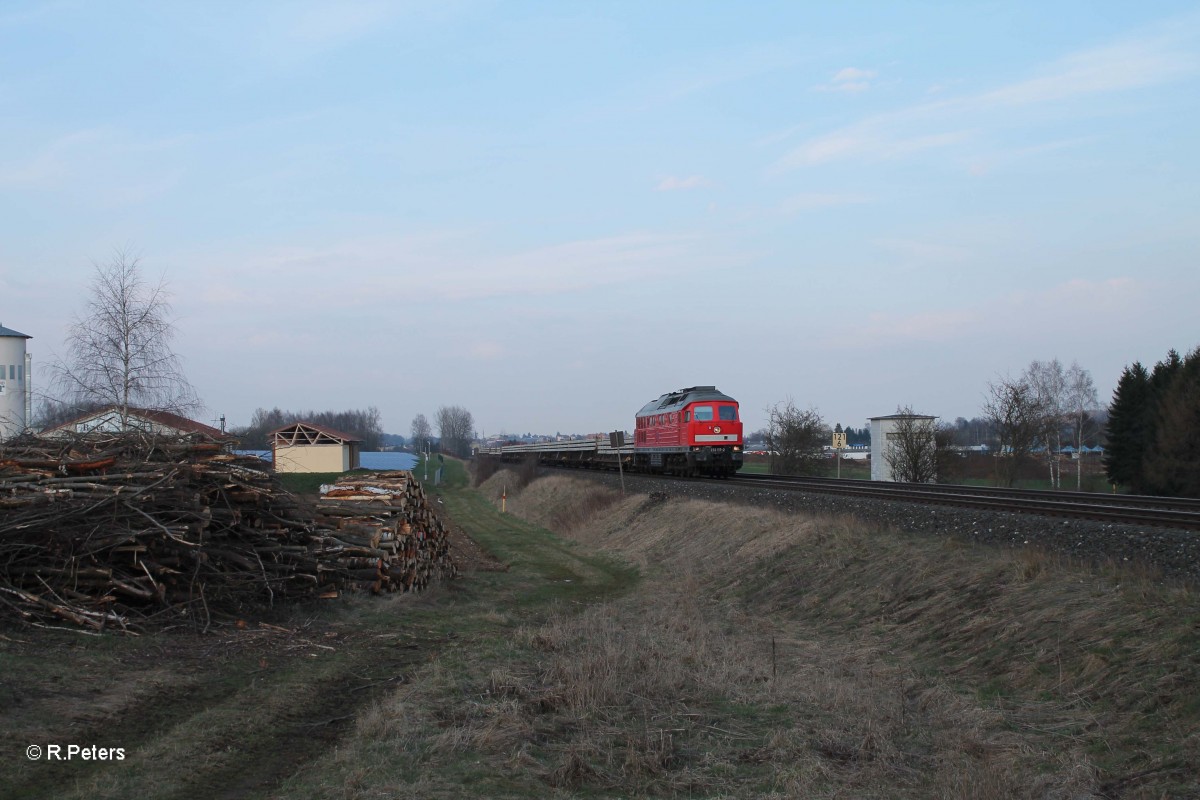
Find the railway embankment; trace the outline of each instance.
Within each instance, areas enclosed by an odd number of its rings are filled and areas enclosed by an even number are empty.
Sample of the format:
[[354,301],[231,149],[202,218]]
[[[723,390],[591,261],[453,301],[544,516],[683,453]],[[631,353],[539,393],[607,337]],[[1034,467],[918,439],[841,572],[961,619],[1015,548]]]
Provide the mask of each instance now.
[[[634,475],[624,476],[628,489],[670,499],[695,499],[777,509],[786,513],[850,515],[893,531],[896,535],[945,537],[1018,551],[1040,551],[1051,556],[1124,574],[1186,582],[1200,587],[1200,532],[1152,526],[1140,526],[992,510],[981,510],[874,498],[757,487],[714,480],[682,480]],[[621,488],[618,476],[608,472],[579,471],[563,473],[583,477],[613,489]]]
[[[794,497],[746,496],[732,486],[626,478],[629,494],[623,496],[612,481],[553,472],[518,490],[516,473],[498,473],[479,488],[498,503],[503,486],[510,511],[582,544],[628,557],[641,566],[647,583],[628,596],[556,621],[528,634],[544,645],[551,687],[577,686],[582,671],[604,680],[589,711],[604,719],[646,711],[671,733],[659,778],[674,781],[710,732],[694,726],[696,718],[731,733],[733,746],[707,742],[715,770],[726,759],[758,759],[773,775],[779,796],[1200,797],[1200,707],[1193,687],[1200,685],[1200,598],[1193,588],[1140,569],[1102,567],[1023,543],[1042,526],[1072,527],[1032,516],[990,525],[1021,525],[1021,547],[997,548],[979,544],[1012,541],[962,535],[897,535],[909,525],[948,534],[956,526],[979,527],[972,513],[921,510],[821,508]],[[739,723],[713,714],[704,693],[750,710]],[[580,740],[578,769],[599,771]],[[657,693],[660,705],[650,713],[635,698]],[[757,744],[739,750],[736,736]]]

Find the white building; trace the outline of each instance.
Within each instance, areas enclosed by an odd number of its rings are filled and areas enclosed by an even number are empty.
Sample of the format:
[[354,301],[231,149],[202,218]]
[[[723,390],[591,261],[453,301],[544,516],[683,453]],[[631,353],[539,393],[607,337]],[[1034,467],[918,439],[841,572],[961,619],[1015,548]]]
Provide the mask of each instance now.
[[27,428],[31,412],[31,388],[30,375],[31,357],[26,351],[26,342],[31,336],[0,326],[0,441],[19,435]]
[[891,468],[886,457],[889,439],[894,439],[897,430],[904,421],[911,421],[918,423],[931,422],[938,417],[915,414],[894,414],[890,415],[870,418],[871,452],[871,481],[894,481]]
[[78,435],[92,433],[114,433],[124,431],[132,431],[163,436],[180,436],[192,434],[200,434],[219,441],[232,441],[233,437],[216,428],[168,411],[133,408],[128,408],[124,420],[116,406],[107,406],[100,409],[88,412],[51,428],[42,431],[39,435],[45,438],[70,438]]

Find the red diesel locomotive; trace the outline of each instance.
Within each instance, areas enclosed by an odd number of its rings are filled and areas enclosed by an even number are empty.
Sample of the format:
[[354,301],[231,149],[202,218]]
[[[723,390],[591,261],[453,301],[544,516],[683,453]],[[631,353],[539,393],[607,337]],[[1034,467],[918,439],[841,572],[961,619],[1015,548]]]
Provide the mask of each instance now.
[[715,386],[696,386],[665,394],[644,406],[636,415],[633,463],[634,469],[683,475],[707,475],[727,478],[739,469],[743,462],[743,436],[737,401],[717,390]]
[[737,401],[711,386],[696,386],[665,394],[643,407],[636,415],[634,441],[616,445],[601,437],[563,441],[519,444],[511,443],[481,449],[477,452],[512,462],[534,457],[544,465],[610,469],[624,468],[642,472],[729,477],[743,464],[743,439]]

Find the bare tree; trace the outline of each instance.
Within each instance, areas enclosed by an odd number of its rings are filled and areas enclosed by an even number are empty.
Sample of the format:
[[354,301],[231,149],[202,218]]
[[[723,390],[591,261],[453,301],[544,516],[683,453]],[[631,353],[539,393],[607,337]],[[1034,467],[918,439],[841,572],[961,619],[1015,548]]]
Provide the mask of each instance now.
[[964,454],[956,443],[957,425],[946,423],[939,423],[936,427],[935,433],[936,461],[936,482],[945,484],[952,483],[959,483],[964,476]]
[[1098,395],[1090,372],[1080,367],[1077,362],[1073,362],[1066,374],[1066,394],[1064,404],[1064,409],[1071,428],[1072,443],[1075,449],[1077,480],[1076,490],[1081,490],[1082,484],[1083,449],[1088,436],[1095,431],[1094,415],[1099,405]]
[[988,391],[983,410],[993,427],[998,440],[997,467],[999,477],[1008,486],[1014,485],[1020,467],[1032,451],[1042,429],[1044,412],[1040,405],[1039,395],[1025,378],[1004,378],[989,384]]
[[130,409],[141,408],[185,413],[196,410],[200,404],[193,389],[183,374],[179,360],[169,345],[174,334],[168,293],[163,282],[152,285],[143,280],[139,259],[119,249],[107,265],[96,264],[85,312],[76,318],[67,336],[68,360],[53,365],[56,387],[71,406],[113,406],[119,415],[122,429],[128,428]]
[[1032,361],[1026,369],[1023,378],[1034,391],[1041,414],[1038,436],[1043,447],[1043,455],[1048,466],[1051,488],[1058,489],[1061,484],[1061,465],[1059,460],[1062,447],[1062,432],[1067,414],[1067,376],[1060,361],[1056,358],[1050,361]]
[[936,481],[938,472],[937,429],[933,418],[915,414],[910,406],[897,409],[898,418],[893,429],[887,436],[887,441],[883,443],[883,457],[891,472],[893,480],[900,482],[931,483]]
[[770,455],[770,468],[775,474],[798,475],[810,475],[818,472],[821,462],[823,445],[829,437],[829,429],[815,409],[801,410],[796,407],[794,401],[790,398],[768,409],[768,426],[765,432],[765,439]]
[[473,417],[468,410],[459,406],[443,406],[438,409],[436,417],[442,449],[447,450],[452,454],[464,458],[470,455],[472,441],[474,437],[474,430]]
[[417,453],[423,452],[429,445],[432,439],[432,430],[428,421],[423,413],[418,413],[411,422],[411,435],[410,437],[412,450]]

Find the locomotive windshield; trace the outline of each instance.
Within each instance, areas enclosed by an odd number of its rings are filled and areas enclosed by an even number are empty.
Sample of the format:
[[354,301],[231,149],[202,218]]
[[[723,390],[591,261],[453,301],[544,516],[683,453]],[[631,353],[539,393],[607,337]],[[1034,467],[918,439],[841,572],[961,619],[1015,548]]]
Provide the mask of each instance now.
[[[732,405],[716,405],[715,418],[721,421],[737,421],[737,407]],[[708,405],[694,406],[694,420],[702,422],[714,420],[714,406]]]

